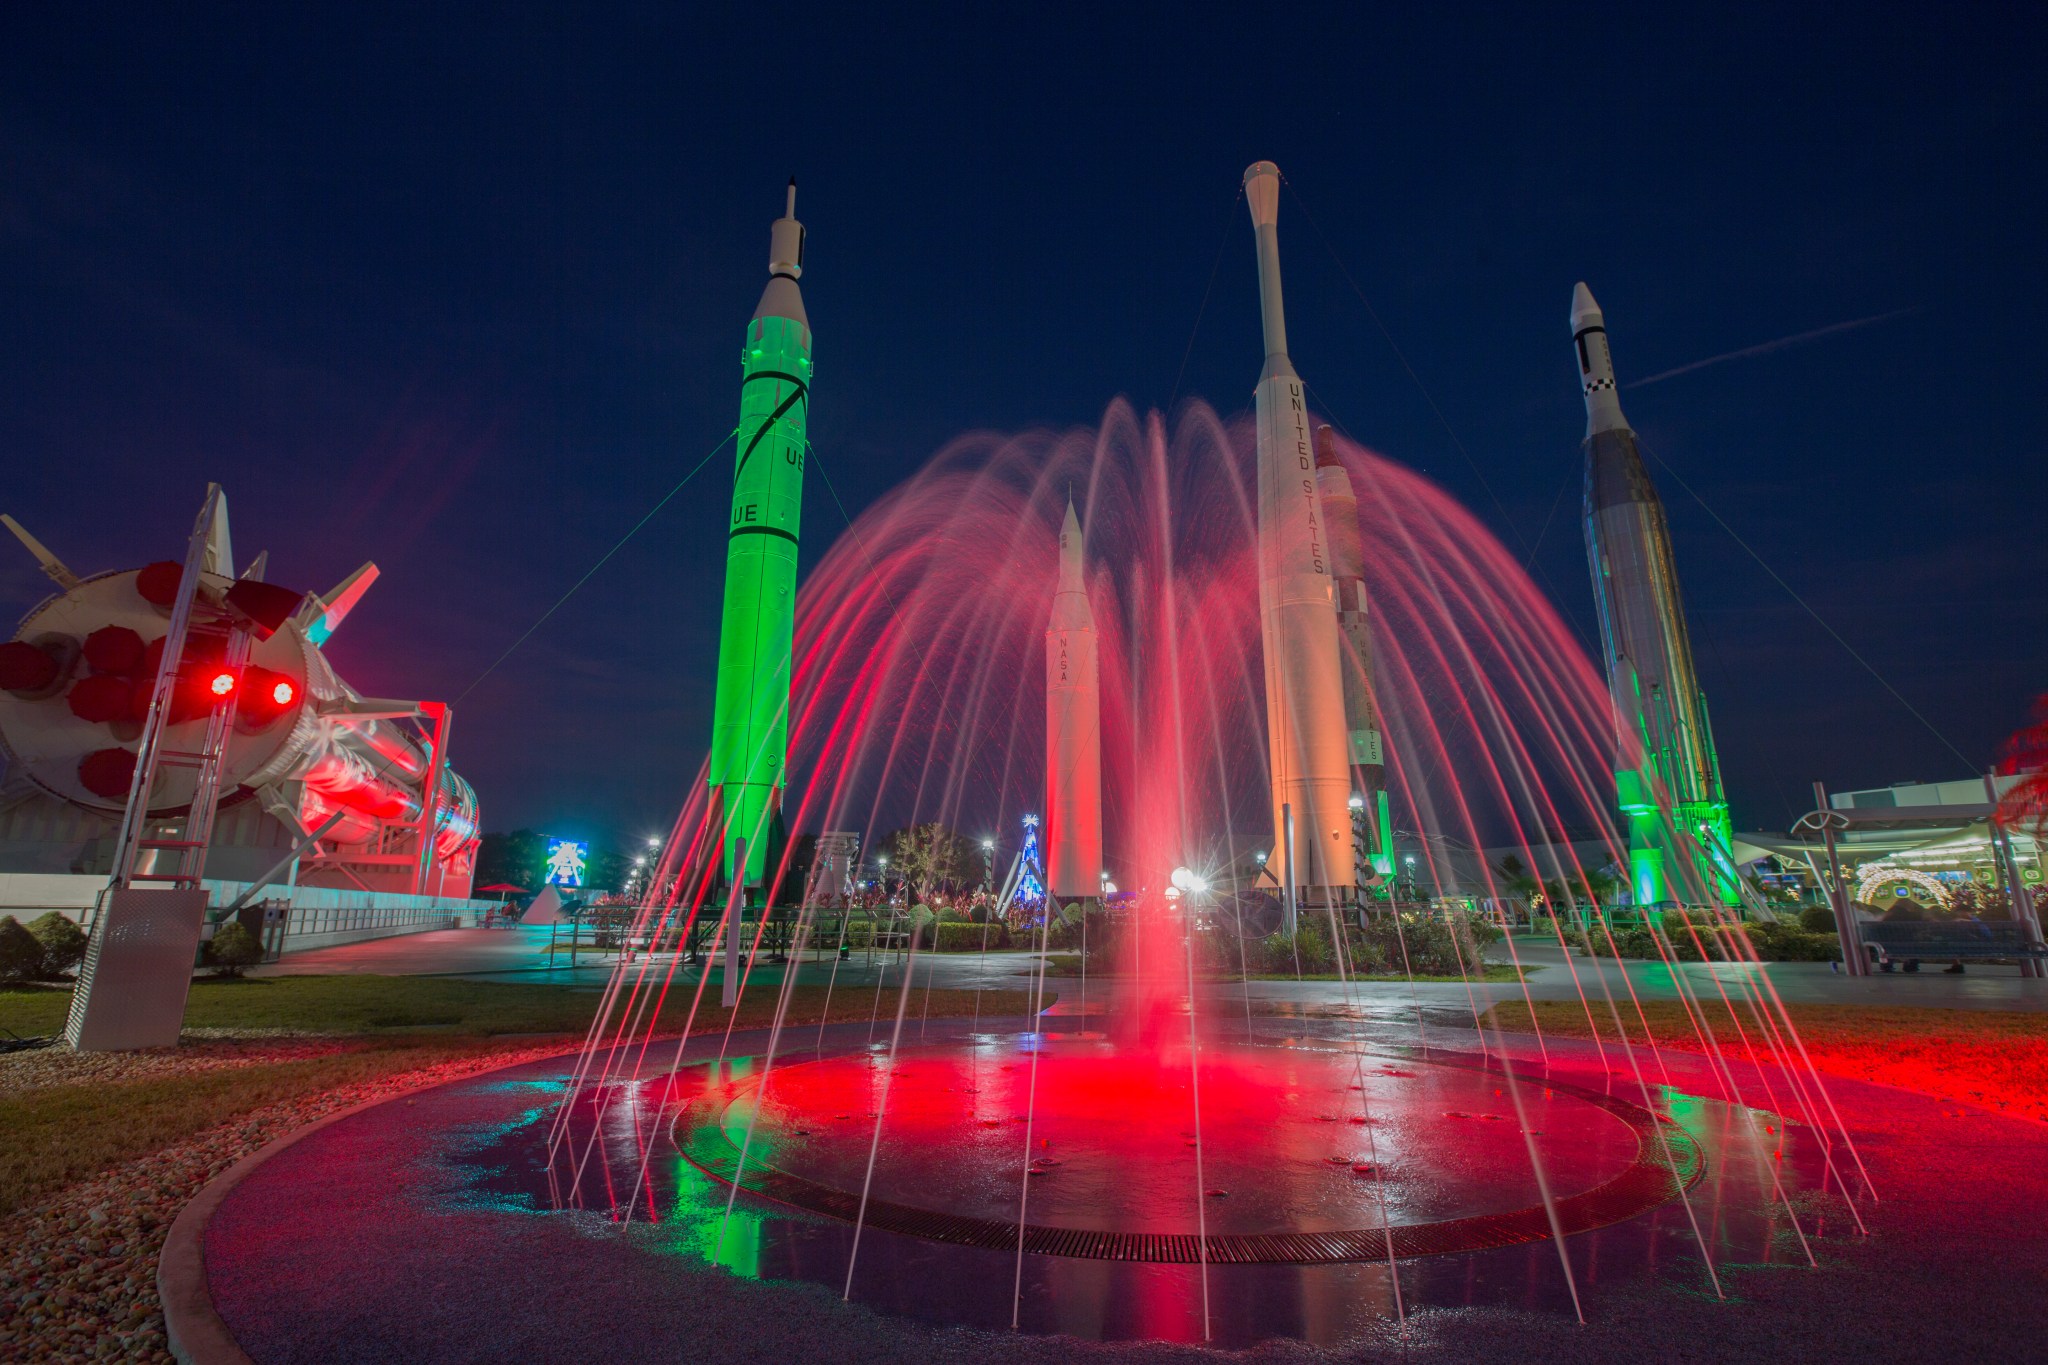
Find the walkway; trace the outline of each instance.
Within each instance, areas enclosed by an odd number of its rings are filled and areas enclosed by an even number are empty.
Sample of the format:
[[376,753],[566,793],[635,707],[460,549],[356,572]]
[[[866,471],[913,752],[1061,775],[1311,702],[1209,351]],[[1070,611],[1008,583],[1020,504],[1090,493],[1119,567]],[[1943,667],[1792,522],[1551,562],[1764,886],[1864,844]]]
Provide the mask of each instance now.
[[[564,954],[549,968],[549,928],[459,929],[400,936],[292,954],[252,975],[360,974],[457,976],[482,980],[601,985],[612,973],[616,960],[585,953],[573,969]],[[1855,978],[1832,971],[1827,963],[1770,963],[1760,968],[1718,963],[1681,966],[1693,993],[1713,999],[1719,978],[1732,995],[1738,978],[1759,969],[1786,1003],[1880,1005],[2048,1012],[2048,980],[2024,980],[2013,967],[1979,966],[1954,977],[1938,970]],[[1226,1010],[1248,998],[1256,1005],[1288,1004],[1318,1011],[1355,1002],[1373,1014],[1414,1009],[1462,1011],[1521,996],[1523,988],[1512,982],[1416,983],[1379,978],[1347,988],[1339,982],[1269,980],[1216,984],[1205,994]],[[1658,963],[1572,957],[1569,965],[1556,942],[1518,939],[1514,947],[1529,972],[1527,990],[1535,1000],[1576,1000],[1582,988],[1598,1002],[1604,989],[1625,1000],[1631,985],[1639,998],[1665,1001],[1679,996],[1671,967]],[[953,989],[1018,989],[1034,984],[1036,953],[930,954],[919,958],[919,982]],[[889,983],[901,982],[901,957],[856,953],[837,967],[835,985],[873,987],[881,974]],[[1047,988],[1061,998],[1060,1013],[1081,1009],[1084,985],[1077,977],[1047,976]],[[1104,1003],[1116,984],[1097,978],[1085,983],[1088,1005]],[[804,979],[822,981],[833,972],[829,959],[804,964]],[[753,974],[753,985],[780,983],[782,970],[764,965]],[[1506,960],[1505,948],[1495,948],[1494,959]],[[651,969],[666,971],[665,959]]]

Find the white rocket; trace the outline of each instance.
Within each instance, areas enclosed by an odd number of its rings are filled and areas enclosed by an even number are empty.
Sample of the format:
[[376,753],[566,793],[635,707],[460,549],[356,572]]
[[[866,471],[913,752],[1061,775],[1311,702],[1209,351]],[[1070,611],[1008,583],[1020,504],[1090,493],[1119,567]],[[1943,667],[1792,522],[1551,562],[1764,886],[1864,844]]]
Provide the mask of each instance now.
[[1255,229],[1266,358],[1256,392],[1261,610],[1275,844],[1267,863],[1318,902],[1346,893],[1356,882],[1349,812],[1349,746],[1327,526],[1320,498],[1304,386],[1288,358],[1277,245],[1278,168],[1268,161],[1247,168],[1244,185]]
[[1061,900],[1098,897],[1102,872],[1101,742],[1098,646],[1086,588],[1083,535],[1070,498],[1059,537],[1060,569],[1046,636],[1047,701],[1046,724],[1047,760],[1046,825],[1048,850],[1048,891]]
[[1317,482],[1327,522],[1339,633],[1343,646],[1342,679],[1354,797],[1362,803],[1367,837],[1363,856],[1371,861],[1358,868],[1361,880],[1368,880],[1367,866],[1383,876],[1391,872],[1392,854],[1385,799],[1385,754],[1377,703],[1369,599],[1364,578],[1364,542],[1358,514],[1358,501],[1347,470],[1336,452],[1332,427],[1322,424],[1315,432]]

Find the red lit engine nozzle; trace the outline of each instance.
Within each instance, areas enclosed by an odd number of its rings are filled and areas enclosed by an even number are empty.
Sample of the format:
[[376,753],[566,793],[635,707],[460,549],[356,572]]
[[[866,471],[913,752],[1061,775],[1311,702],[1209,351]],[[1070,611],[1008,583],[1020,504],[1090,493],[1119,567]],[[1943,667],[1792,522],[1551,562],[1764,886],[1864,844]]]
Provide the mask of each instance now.
[[[130,776],[116,752],[133,750],[146,722],[164,660],[168,605],[174,601],[182,568],[168,563],[86,577],[32,611],[14,640],[0,641],[0,745],[11,771],[55,796],[103,812],[119,808],[127,798]],[[233,708],[233,735],[226,753],[224,787],[230,791],[284,781],[307,759],[306,721],[319,697],[342,689],[299,624],[277,613],[301,598],[287,589],[264,597],[244,592],[241,614],[223,604],[238,581],[209,573],[202,583],[196,621],[164,701],[173,749],[196,748],[206,719]],[[194,779],[190,769],[175,767],[159,772],[150,795],[151,810],[174,811],[186,801]],[[267,638],[252,627],[246,662],[231,667],[222,653],[226,640],[218,627],[243,615],[256,626],[277,622]]]
[[252,664],[245,669],[240,680],[238,708],[236,718],[237,728],[247,733],[268,728],[296,709],[300,699],[300,688],[291,676],[278,670]]

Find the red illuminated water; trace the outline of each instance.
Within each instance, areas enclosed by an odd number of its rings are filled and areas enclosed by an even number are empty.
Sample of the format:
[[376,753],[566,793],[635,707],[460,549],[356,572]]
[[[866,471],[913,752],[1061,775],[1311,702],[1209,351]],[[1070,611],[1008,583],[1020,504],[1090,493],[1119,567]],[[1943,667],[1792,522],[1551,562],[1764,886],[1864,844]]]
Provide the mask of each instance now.
[[[1359,1068],[1348,1051],[1212,1045],[1200,1057],[1207,1219],[1210,1235],[1313,1232],[1448,1220],[1523,1208],[1540,1202],[1519,1124],[1498,1074],[1433,1065],[1372,1061]],[[896,1060],[860,1055],[779,1067],[766,1100],[748,1087],[719,1118],[735,1146],[760,1107],[760,1130],[775,1136],[757,1157],[764,1165],[838,1189],[860,1189],[867,1164],[869,1124],[890,1069],[889,1148],[876,1161],[873,1198],[976,1218],[1011,1221],[1016,1212],[1021,1126],[1029,1107],[1027,1063],[1008,1048],[983,1042],[978,1066],[963,1049],[910,1049]],[[1039,1079],[1030,1173],[1033,1224],[1123,1232],[1193,1232],[1195,1224],[1190,1060],[1184,1046],[1141,1055],[1100,1040],[1054,1042]],[[1638,1158],[1638,1136],[1612,1114],[1572,1095],[1539,1090],[1533,1115],[1541,1152],[1561,1195],[1579,1194],[1613,1178]]]

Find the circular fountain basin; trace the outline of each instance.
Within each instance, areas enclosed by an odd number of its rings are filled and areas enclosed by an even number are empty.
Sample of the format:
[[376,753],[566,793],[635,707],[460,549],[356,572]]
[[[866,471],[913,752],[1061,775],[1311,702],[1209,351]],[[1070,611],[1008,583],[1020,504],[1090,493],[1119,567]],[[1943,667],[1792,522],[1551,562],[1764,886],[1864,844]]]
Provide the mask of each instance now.
[[1547,1238],[1597,1227],[1630,1218],[1672,1198],[1702,1170],[1697,1146],[1673,1124],[1599,1090],[1509,1076],[1482,1059],[1392,1059],[1342,1047],[1205,1044],[1195,1062],[1186,1048],[1127,1050],[1099,1037],[1029,1037],[1021,1050],[1013,1039],[779,1060],[768,1074],[700,1074],[693,1093],[684,1081],[672,1133],[680,1152],[701,1171],[756,1195],[827,1216],[931,1240],[1052,1255],[1155,1262],[1315,1263],[1479,1250]]

